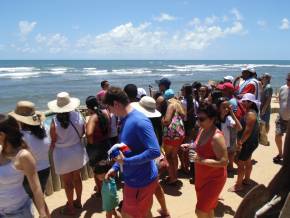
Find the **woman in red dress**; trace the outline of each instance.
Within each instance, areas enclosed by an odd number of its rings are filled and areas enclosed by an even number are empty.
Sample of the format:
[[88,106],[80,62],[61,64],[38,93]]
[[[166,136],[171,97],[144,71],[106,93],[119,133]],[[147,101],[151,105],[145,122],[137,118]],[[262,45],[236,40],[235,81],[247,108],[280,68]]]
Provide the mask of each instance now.
[[[214,217],[214,209],[217,205],[219,195],[223,188],[226,181],[227,175],[226,169],[228,160],[226,144],[222,132],[215,127],[215,120],[217,116],[217,110],[213,105],[204,103],[206,104],[201,104],[198,110],[197,116],[200,128],[198,136],[195,142],[196,148],[196,152],[193,156],[195,163],[195,186],[197,198],[196,211],[197,218],[210,218]],[[184,148],[190,145],[183,145]]]

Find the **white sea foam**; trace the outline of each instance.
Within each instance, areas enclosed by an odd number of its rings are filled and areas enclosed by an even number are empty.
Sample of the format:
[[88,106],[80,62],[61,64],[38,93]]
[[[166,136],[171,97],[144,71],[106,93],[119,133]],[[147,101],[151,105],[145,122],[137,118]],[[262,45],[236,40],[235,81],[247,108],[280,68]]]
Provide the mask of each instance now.
[[15,73],[0,73],[0,78],[4,78],[19,79],[24,79],[34,77],[39,77],[39,74],[41,73],[37,72],[17,72]]
[[0,70],[0,72],[12,72],[10,73],[17,72],[27,72],[32,71],[37,69],[33,67],[1,67]]
[[96,68],[91,68],[89,69],[87,68],[83,70],[86,72],[85,75],[90,76],[106,75],[107,75],[110,73],[106,70],[96,70]]
[[63,74],[67,72],[68,68],[62,67],[58,67],[56,68],[51,68],[49,73],[55,75],[59,75]]
[[[211,65],[202,64],[200,65],[168,65],[169,69],[157,69],[160,71],[172,71],[174,70],[178,72],[198,71],[204,72],[217,71],[231,71],[235,70],[235,71],[239,70],[247,64],[223,64],[217,65],[219,64]],[[253,65],[257,68],[267,67],[280,68],[289,68],[290,66],[290,65],[286,65],[268,64],[251,64]]]

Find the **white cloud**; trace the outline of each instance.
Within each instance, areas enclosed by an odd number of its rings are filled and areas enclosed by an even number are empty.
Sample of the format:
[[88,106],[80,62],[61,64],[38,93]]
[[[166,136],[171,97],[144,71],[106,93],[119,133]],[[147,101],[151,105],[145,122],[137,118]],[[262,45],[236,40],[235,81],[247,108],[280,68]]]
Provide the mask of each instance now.
[[241,14],[238,9],[234,8],[230,11],[234,16],[235,16],[236,20],[240,21],[243,20],[243,16]]
[[40,47],[48,49],[49,53],[58,53],[63,51],[68,48],[68,41],[67,37],[59,33],[54,34],[49,36],[46,36],[42,34],[38,34],[35,38],[35,40],[38,44]]
[[201,20],[198,18],[196,17],[192,19],[189,23],[190,26],[197,26],[201,24]]
[[257,25],[264,29],[265,28],[267,27],[267,22],[264,20],[258,20],[257,23]]
[[37,23],[38,22],[32,21],[34,22],[25,21],[21,21],[18,23],[20,34],[20,35],[23,39],[31,32],[32,32],[35,27]]
[[280,29],[283,30],[288,30],[290,26],[289,24],[289,20],[287,18],[283,18],[281,21]]
[[219,22],[219,17],[218,17],[214,15],[210,16],[205,18],[205,22],[207,25],[211,25],[217,22],[218,20]]
[[159,16],[154,18],[154,20],[158,21],[159,22],[168,21],[172,21],[177,19],[177,18],[173,16],[166,13],[161,13]]
[[99,56],[120,57],[135,57],[136,55],[139,57],[157,57],[161,55],[173,56],[178,53],[187,52],[191,53],[195,51],[204,49],[218,39],[224,37],[231,35],[243,33],[244,30],[241,22],[237,21],[225,28],[217,25],[210,25],[212,26],[202,25],[194,26],[191,30],[185,31],[178,31],[174,34],[160,31],[152,31],[149,23],[142,24],[138,26],[134,26],[131,22],[115,27],[111,31],[101,34],[95,36],[87,35],[78,40],[77,45],[78,50],[83,51],[87,51],[91,54]]

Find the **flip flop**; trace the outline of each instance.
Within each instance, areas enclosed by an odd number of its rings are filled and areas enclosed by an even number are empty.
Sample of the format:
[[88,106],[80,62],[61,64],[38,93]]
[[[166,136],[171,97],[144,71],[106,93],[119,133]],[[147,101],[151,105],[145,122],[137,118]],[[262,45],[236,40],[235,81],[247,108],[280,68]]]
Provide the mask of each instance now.
[[228,189],[228,192],[238,192],[243,191],[243,188],[241,187],[236,187],[236,185],[233,186]]
[[73,201],[73,206],[78,209],[82,209],[82,204],[76,200]]

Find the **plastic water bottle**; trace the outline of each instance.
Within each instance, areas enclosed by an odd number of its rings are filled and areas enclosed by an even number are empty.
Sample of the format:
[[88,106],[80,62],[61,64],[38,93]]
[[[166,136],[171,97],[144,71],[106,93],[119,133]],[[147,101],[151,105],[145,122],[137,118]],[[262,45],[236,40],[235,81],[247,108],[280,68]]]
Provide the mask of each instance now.
[[189,162],[192,163],[194,162],[194,157],[196,153],[195,150],[196,146],[194,142],[191,142],[189,146]]

